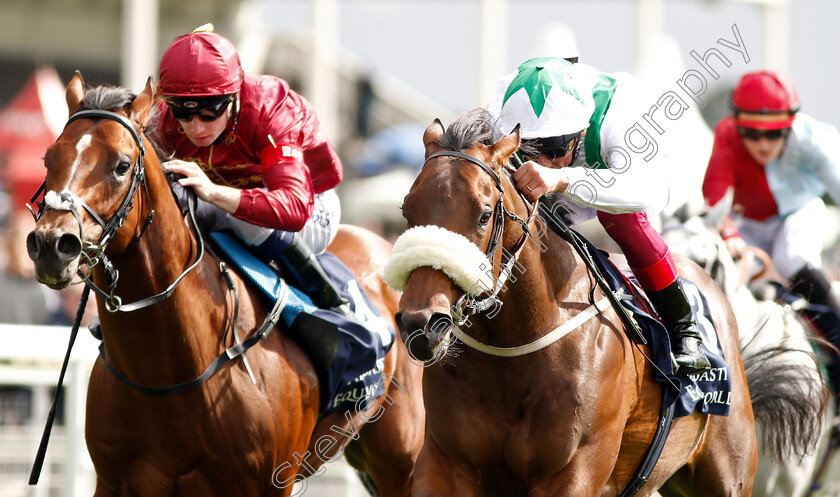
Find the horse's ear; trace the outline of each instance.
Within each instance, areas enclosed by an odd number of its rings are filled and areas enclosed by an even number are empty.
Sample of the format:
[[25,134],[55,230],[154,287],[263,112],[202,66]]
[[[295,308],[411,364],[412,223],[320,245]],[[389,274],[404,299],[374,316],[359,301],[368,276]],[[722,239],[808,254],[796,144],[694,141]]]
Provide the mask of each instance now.
[[65,97],[69,112],[69,115],[74,114],[78,109],[82,107],[84,98],[85,90],[84,82],[80,72],[77,70],[67,87]]
[[425,148],[425,157],[428,157],[434,153],[442,149],[440,143],[440,139],[444,133],[445,129],[441,121],[437,117],[424,133],[423,140]]
[[510,134],[501,139],[491,147],[491,163],[503,165],[508,161],[512,154],[518,150],[521,141],[520,136],[520,126],[518,123]]
[[143,91],[136,97],[131,105],[129,112],[130,119],[139,124],[141,128],[145,126],[149,113],[153,106],[155,94],[155,86],[150,76]]

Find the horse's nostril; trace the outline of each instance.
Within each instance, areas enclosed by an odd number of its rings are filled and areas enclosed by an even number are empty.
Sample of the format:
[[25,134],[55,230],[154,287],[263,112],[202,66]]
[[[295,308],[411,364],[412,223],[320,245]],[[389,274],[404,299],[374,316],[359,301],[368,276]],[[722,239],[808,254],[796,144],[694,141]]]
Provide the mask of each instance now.
[[410,311],[408,312],[397,312],[395,315],[396,322],[401,331],[406,332],[413,332],[417,330],[424,331],[429,321],[429,313],[422,311],[418,311],[416,312]]
[[434,313],[427,326],[428,332],[434,333],[439,341],[445,333],[446,334],[454,324],[452,318],[448,314],[440,313]]
[[28,234],[26,238],[26,242],[27,252],[29,256],[33,261],[37,260],[40,255],[43,244],[44,237],[42,233],[33,231]]
[[80,255],[81,251],[81,242],[77,235],[66,233],[57,238],[55,245],[55,250],[60,259],[68,259],[66,260],[74,259]]

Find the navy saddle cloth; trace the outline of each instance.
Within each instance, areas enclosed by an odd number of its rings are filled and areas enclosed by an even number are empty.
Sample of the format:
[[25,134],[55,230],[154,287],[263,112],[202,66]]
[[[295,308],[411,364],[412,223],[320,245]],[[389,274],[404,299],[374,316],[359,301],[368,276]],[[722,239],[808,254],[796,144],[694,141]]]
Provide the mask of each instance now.
[[[395,340],[395,331],[378,312],[347,267],[332,254],[324,253],[317,257],[340,293],[350,302],[350,306],[359,322],[347,318],[336,313],[318,308],[307,295],[297,288],[289,286],[288,300],[281,313],[281,324],[292,339],[296,341],[312,359],[321,382],[321,415],[325,416],[337,411],[352,409],[359,411],[367,409],[367,403],[384,393],[382,374],[385,356]],[[209,236],[231,264],[235,265],[273,304],[282,293],[284,283],[274,270],[252,253],[235,237],[223,232],[214,232]]]
[[674,417],[690,415],[695,409],[702,413],[727,416],[729,412],[731,392],[730,368],[725,359],[712,320],[708,303],[695,283],[680,277],[684,289],[697,318],[697,324],[703,339],[701,347],[711,362],[712,368],[704,373],[688,375],[675,375],[671,358],[671,347],[666,328],[651,311],[652,307],[629,270],[625,274],[610,261],[607,253],[597,248],[577,233],[578,238],[584,241],[590,254],[611,288],[619,293],[632,295],[634,299],[620,300],[625,308],[634,316],[650,346],[653,360],[657,367],[656,379],[663,387],[663,410],[676,402]]

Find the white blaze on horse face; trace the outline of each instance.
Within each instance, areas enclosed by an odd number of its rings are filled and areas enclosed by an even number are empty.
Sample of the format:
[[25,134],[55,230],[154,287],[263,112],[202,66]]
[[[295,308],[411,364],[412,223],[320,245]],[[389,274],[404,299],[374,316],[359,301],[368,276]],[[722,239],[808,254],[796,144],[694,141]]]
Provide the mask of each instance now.
[[86,134],[80,138],[75,147],[77,154],[75,159],[71,167],[71,171],[68,177],[68,182],[62,190],[64,191],[68,190],[70,183],[75,175],[76,170],[81,163],[84,151],[90,147],[92,140],[92,135]]
[[80,199],[72,192],[68,189],[74,177],[76,170],[81,162],[83,152],[89,148],[93,137],[89,134],[85,134],[76,145],[76,149],[77,155],[71,167],[71,171],[68,177],[67,183],[58,194],[53,190],[46,192],[44,199],[46,205],[53,209],[71,211],[77,203],[81,205]]

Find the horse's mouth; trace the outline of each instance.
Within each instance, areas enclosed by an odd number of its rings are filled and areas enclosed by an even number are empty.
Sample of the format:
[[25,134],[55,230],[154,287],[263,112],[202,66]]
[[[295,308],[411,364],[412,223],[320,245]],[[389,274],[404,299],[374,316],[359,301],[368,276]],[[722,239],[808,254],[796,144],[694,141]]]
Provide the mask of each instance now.
[[60,290],[65,288],[70,285],[74,278],[78,267],[78,259],[69,263],[58,261],[35,261],[36,280],[54,290]]
[[74,279],[81,257],[81,241],[74,235],[63,234],[59,236],[49,237],[36,230],[29,234],[27,238],[27,252],[35,267],[36,280],[52,289],[59,290],[68,286]]

